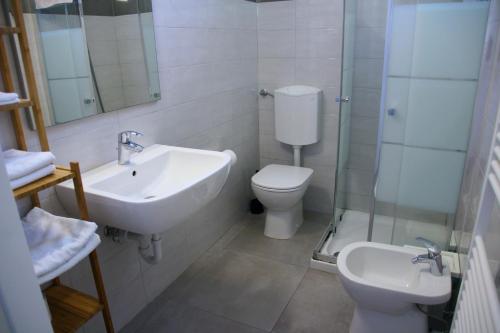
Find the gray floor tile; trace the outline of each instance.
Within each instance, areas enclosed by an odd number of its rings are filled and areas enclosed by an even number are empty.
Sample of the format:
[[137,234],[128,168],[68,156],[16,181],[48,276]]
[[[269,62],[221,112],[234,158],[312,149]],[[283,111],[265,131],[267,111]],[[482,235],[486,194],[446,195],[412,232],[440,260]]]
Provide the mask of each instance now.
[[286,263],[308,267],[314,247],[316,246],[327,226],[329,221],[329,216],[324,214],[306,213],[304,222],[292,239],[284,240],[273,239],[264,235],[265,218],[264,214],[254,218],[240,233],[238,236],[229,243],[228,248],[235,251],[260,256],[266,258],[277,260]]
[[157,311],[140,327],[134,333],[198,333],[264,333],[264,331],[218,316],[198,308],[190,306],[184,303],[179,303],[172,301],[168,301]]
[[163,292],[162,297],[173,300],[182,300],[182,298],[191,281],[205,269],[215,263],[224,253],[227,246],[245,227],[252,219],[252,215],[247,215],[242,221],[238,221],[206,252],[202,255],[192,264]]
[[324,333],[328,332],[341,333],[348,332],[354,308],[354,303],[344,290],[339,278],[336,274],[327,273],[311,269],[306,274],[299,287],[283,313],[279,319],[273,331],[275,333],[312,333],[319,332]]
[[195,277],[188,287],[184,298],[188,304],[245,324],[265,330],[270,331],[278,319],[305,274],[306,269],[298,266],[290,265],[258,257],[230,251],[226,251],[219,260]]

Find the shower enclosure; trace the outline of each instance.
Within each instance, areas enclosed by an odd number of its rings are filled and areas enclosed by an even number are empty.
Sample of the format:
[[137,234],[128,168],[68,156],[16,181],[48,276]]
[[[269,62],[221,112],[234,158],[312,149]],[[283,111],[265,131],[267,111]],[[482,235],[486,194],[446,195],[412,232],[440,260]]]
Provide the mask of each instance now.
[[338,252],[349,243],[366,240],[397,245],[420,245],[414,240],[419,235],[437,242],[444,250],[454,250],[454,219],[462,178],[471,124],[489,6],[487,1],[385,0],[344,0],[344,33],[340,106],[339,134],[334,213],[331,224],[314,254],[315,259],[335,263]]

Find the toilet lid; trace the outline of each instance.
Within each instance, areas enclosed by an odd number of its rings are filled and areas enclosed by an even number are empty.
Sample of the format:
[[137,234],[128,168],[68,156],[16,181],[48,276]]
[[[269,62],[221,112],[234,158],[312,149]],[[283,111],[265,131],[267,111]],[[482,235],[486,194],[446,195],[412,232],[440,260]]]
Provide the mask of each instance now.
[[297,188],[301,186],[309,180],[313,173],[312,169],[308,168],[292,166],[271,164],[265,167],[252,177],[252,182],[256,185],[261,187],[279,190],[283,190]]

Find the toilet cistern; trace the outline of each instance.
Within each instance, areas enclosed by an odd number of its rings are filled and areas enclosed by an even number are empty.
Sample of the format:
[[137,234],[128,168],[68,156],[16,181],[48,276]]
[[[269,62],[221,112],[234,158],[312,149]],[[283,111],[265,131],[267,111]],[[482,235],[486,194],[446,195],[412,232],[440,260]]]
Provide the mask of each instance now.
[[138,153],[143,151],[144,147],[141,145],[132,141],[131,138],[133,136],[137,136],[139,137],[144,135],[139,132],[131,130],[126,130],[128,131],[123,131],[118,134],[118,163],[121,165],[128,164],[130,161],[130,156],[133,151]]
[[443,276],[443,265],[441,251],[440,247],[438,245],[431,241],[422,237],[417,237],[416,240],[422,242],[427,249],[428,253],[415,256],[411,260],[412,264],[425,263],[430,263],[431,273],[436,276]]

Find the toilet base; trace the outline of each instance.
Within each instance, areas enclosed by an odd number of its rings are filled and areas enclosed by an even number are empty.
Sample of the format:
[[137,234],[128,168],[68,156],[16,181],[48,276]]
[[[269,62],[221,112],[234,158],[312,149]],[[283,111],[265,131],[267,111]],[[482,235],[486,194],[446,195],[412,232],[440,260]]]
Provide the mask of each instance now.
[[302,199],[297,204],[288,210],[284,211],[280,211],[272,210],[268,209],[266,213],[266,217],[264,234],[268,237],[278,239],[288,239],[294,236],[298,228],[302,225],[303,221],[303,210]]
[[413,309],[398,315],[393,315],[381,312],[370,310],[356,306],[350,328],[350,333],[424,333],[428,332],[428,328],[427,317],[414,306]]

